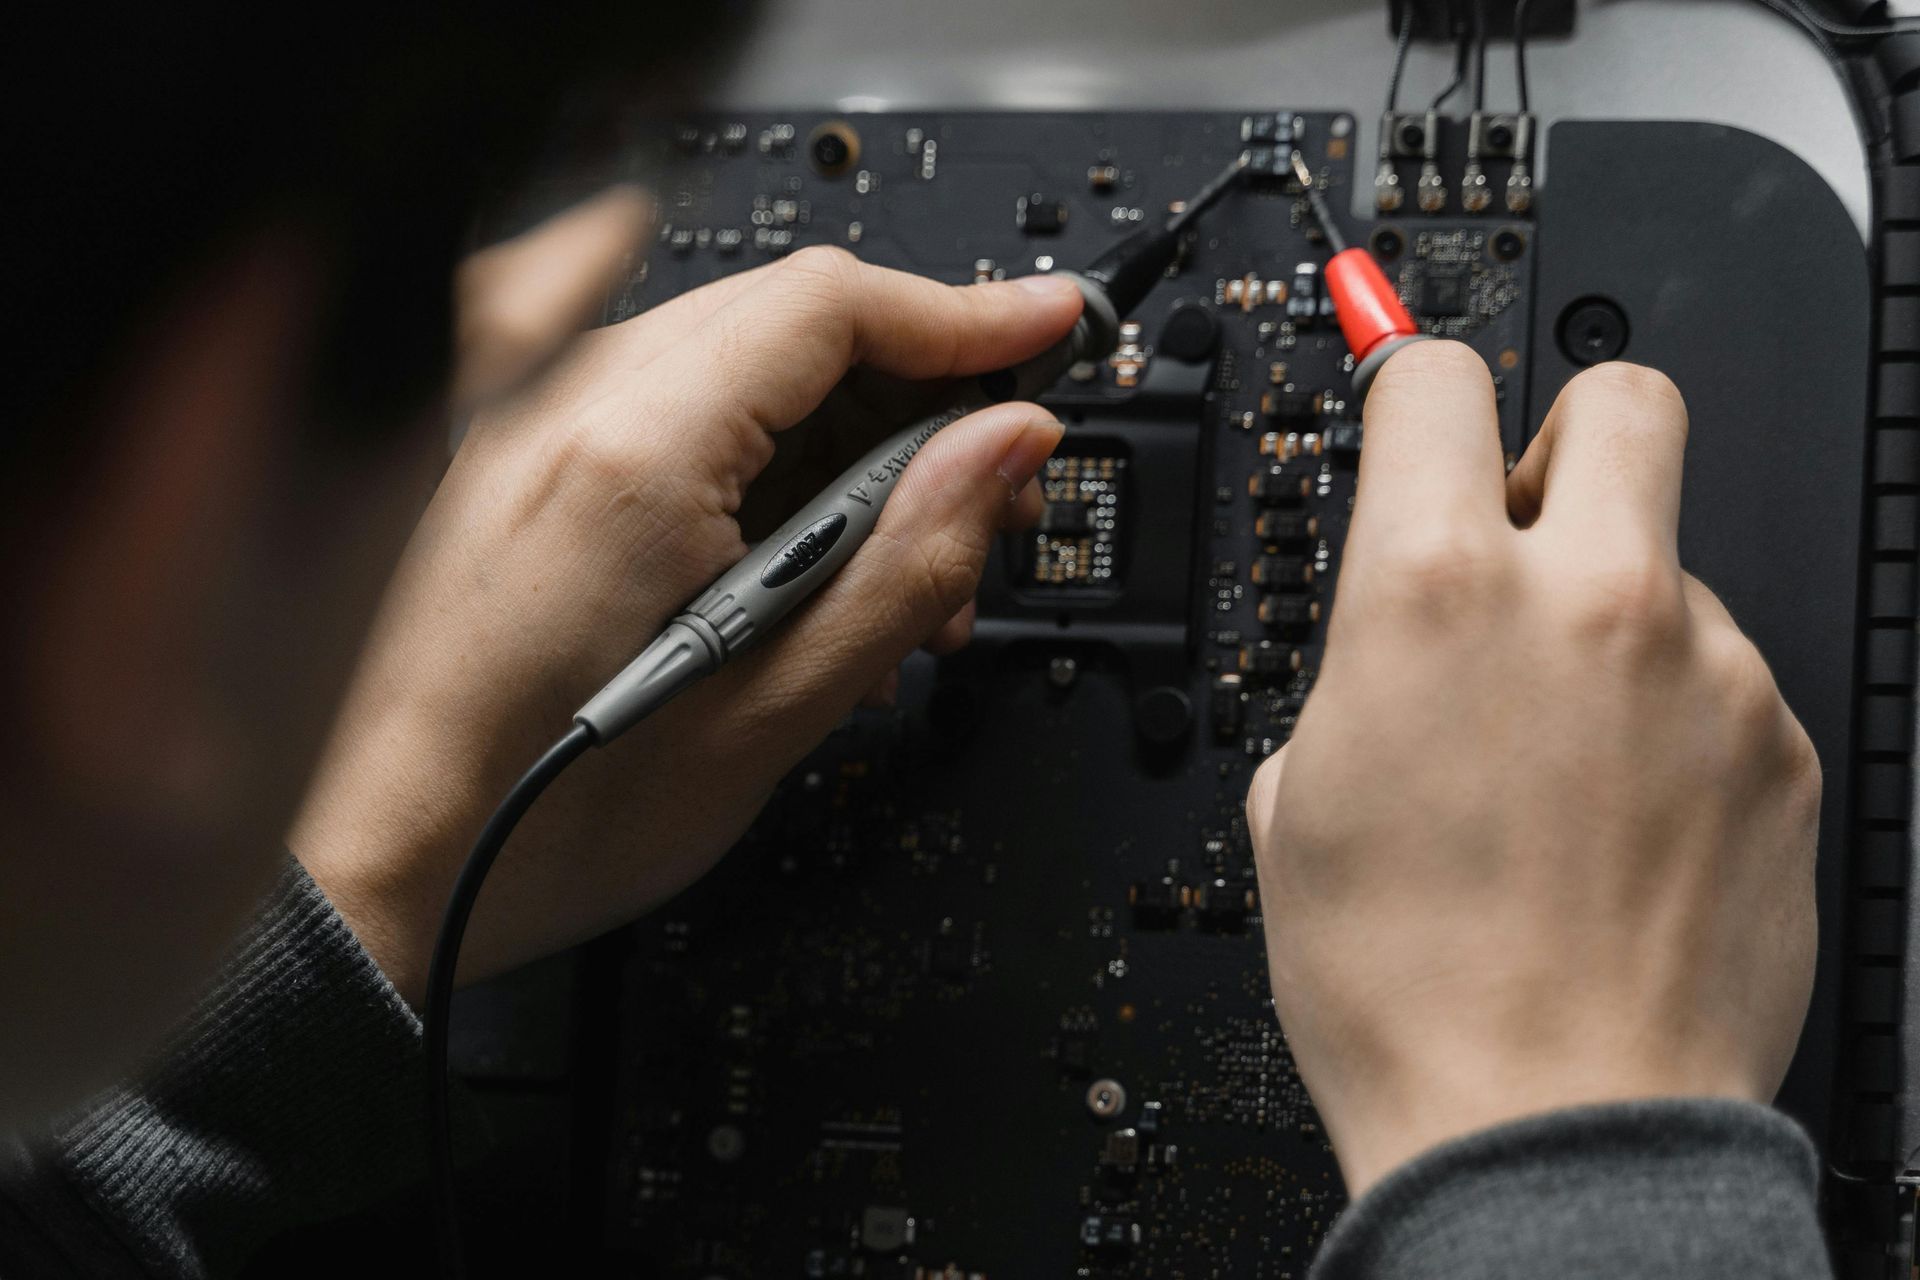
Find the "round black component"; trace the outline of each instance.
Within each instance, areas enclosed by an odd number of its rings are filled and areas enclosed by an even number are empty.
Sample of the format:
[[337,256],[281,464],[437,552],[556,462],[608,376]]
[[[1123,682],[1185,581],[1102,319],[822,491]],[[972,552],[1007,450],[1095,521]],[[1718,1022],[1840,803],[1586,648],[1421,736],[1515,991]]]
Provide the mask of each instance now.
[[1370,237],[1370,248],[1373,255],[1381,261],[1391,261],[1398,258],[1404,250],[1404,238],[1398,230],[1392,227],[1383,226],[1376,229]]
[[850,150],[844,137],[837,133],[827,133],[815,138],[812,149],[812,157],[816,165],[823,169],[836,169],[845,163]]
[[1192,709],[1190,700],[1185,692],[1172,686],[1157,686],[1140,695],[1134,706],[1134,724],[1139,735],[1148,742],[1163,745],[1175,743],[1186,735],[1191,725]]
[[1505,227],[1495,232],[1489,241],[1489,250],[1494,258],[1503,262],[1510,262],[1519,258],[1524,252],[1526,245],[1526,237],[1515,228]]
[[1487,134],[1487,142],[1494,149],[1504,151],[1512,146],[1514,139],[1514,131],[1510,125],[1502,122],[1492,124],[1489,128]]
[[1424,126],[1418,122],[1406,121],[1401,124],[1398,131],[1399,146],[1408,151],[1418,151],[1422,149],[1425,141]]
[[1618,304],[1605,297],[1590,296],[1571,303],[1561,314],[1557,328],[1558,342],[1565,356],[1576,365],[1590,366],[1619,358],[1628,344],[1629,328],[1626,316]]
[[1196,300],[1186,300],[1176,305],[1169,314],[1160,333],[1157,346],[1160,353],[1187,363],[1200,364],[1210,357],[1218,340],[1218,322],[1211,308]]
[[823,175],[836,176],[849,170],[859,158],[860,138],[851,125],[843,121],[830,121],[819,126],[812,133],[808,142],[808,156],[814,168]]

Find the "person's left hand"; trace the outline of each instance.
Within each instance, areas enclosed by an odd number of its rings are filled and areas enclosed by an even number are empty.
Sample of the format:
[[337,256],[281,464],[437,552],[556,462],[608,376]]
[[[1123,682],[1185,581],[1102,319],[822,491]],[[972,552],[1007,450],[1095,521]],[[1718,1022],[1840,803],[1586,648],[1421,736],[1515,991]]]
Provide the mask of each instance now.
[[[531,388],[476,419],[398,569],[350,696],[288,843],[404,996],[418,1001],[435,928],[455,874],[480,826],[515,777],[570,725],[572,714],[706,584],[744,553],[742,504],[769,512],[760,534],[854,457],[842,435],[867,445],[899,424],[899,380],[936,380],[999,368],[1035,354],[1064,335],[1080,312],[1079,291],[1061,278],[954,287],[863,264],[839,250],[811,249],[676,298],[626,323],[586,335]],[[615,743],[578,761],[534,808],[503,854],[478,905],[463,953],[462,979],[481,977],[601,932],[683,888],[733,843],[787,770],[918,644],[964,642],[973,593],[998,527],[1039,512],[1032,480],[1062,428],[1034,405],[1006,404],[968,416],[924,445],[887,505],[875,534],[822,592],[773,635]],[[787,432],[803,420],[833,423],[834,431]]]

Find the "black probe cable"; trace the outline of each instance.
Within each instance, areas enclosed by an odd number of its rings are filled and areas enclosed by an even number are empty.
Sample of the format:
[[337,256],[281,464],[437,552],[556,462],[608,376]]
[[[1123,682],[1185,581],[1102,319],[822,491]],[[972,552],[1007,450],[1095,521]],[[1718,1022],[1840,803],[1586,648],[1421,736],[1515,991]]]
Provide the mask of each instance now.
[[423,1015],[432,1210],[441,1269],[448,1276],[464,1275],[458,1217],[451,1135],[448,1048],[450,1017],[458,956],[470,916],[488,872],[505,843],[533,803],[570,764],[597,743],[589,726],[578,722],[569,732],[555,742],[508,792],[485,825],[463,865],[444,910],[430,962]]
[[1469,62],[1471,32],[1463,30],[1456,43],[1453,77],[1438,93],[1429,105],[1428,111],[1439,111],[1461,88],[1466,81]]
[[1531,0],[1516,0],[1513,16],[1517,95],[1519,112],[1524,115],[1530,112],[1526,56],[1526,24]]
[[1485,0],[1474,0],[1472,11],[1475,44],[1474,57],[1472,108],[1476,112],[1483,111],[1485,103],[1486,62],[1488,38],[1485,5]]
[[1408,0],[1403,9],[1396,39],[1395,55],[1386,95],[1386,113],[1393,114],[1397,111],[1398,98],[1408,53],[1413,22],[1413,4]]

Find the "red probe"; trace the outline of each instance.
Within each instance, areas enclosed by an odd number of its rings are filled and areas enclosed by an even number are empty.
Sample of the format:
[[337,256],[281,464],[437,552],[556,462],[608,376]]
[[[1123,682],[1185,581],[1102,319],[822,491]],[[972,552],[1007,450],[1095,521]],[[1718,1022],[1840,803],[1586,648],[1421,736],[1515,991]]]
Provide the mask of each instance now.
[[1353,386],[1356,399],[1363,400],[1374,375],[1390,354],[1404,346],[1430,337],[1418,328],[1392,285],[1366,249],[1346,245],[1300,151],[1292,152],[1291,165],[1319,225],[1334,253],[1325,268],[1325,281],[1341,331],[1354,356]]

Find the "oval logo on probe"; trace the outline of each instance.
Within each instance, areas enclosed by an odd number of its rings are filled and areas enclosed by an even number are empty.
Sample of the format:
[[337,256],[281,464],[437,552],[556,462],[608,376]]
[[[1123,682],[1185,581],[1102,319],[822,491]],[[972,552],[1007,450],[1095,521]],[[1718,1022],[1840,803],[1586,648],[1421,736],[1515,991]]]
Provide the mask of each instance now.
[[784,585],[792,581],[821,559],[840,537],[848,522],[844,513],[835,513],[822,518],[795,535],[768,559],[760,577],[761,585],[771,588]]

